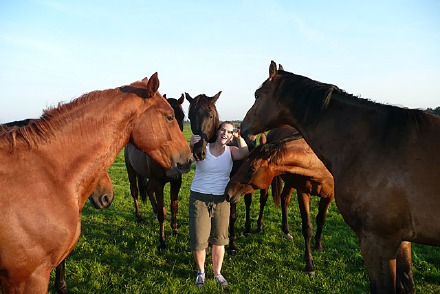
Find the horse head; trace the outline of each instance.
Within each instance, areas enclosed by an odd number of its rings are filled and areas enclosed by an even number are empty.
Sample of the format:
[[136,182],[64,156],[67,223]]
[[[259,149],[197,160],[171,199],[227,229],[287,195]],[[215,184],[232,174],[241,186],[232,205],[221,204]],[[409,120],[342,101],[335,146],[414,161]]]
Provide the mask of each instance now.
[[193,98],[187,93],[185,93],[187,99],[190,104],[189,106],[188,117],[190,120],[192,133],[201,136],[201,140],[195,144],[192,151],[195,159],[198,160],[204,160],[206,156],[205,152],[207,143],[215,141],[216,131],[220,124],[218,113],[215,104],[221,93],[221,91],[214,96],[210,97],[204,94],[200,94]]
[[191,151],[187,142],[179,126],[173,109],[164,97],[158,92],[159,84],[159,80],[156,73],[149,78],[121,88],[122,92],[133,94],[143,99],[139,101],[138,113],[135,119],[131,121],[131,130],[130,143],[132,143],[139,149],[146,153],[154,160],[167,170],[167,175],[172,176],[180,175],[183,172],[189,171],[191,163]]
[[182,132],[183,132],[183,129],[185,114],[183,110],[182,105],[184,101],[184,94],[181,94],[180,98],[179,99],[173,98],[168,98],[167,99],[166,94],[164,94],[163,97],[166,98],[168,103],[170,104],[174,111],[176,119]]

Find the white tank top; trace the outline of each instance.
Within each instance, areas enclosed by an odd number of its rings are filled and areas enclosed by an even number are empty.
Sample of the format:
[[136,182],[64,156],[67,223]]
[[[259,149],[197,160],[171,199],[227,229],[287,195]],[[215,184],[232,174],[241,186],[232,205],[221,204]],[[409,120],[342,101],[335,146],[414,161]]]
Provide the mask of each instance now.
[[206,156],[205,160],[196,162],[196,171],[191,186],[191,190],[197,192],[206,194],[223,195],[225,191],[226,186],[229,181],[230,174],[233,162],[229,146],[225,146],[225,150],[221,155],[217,157],[211,154],[209,150],[209,144],[207,144],[206,151]]

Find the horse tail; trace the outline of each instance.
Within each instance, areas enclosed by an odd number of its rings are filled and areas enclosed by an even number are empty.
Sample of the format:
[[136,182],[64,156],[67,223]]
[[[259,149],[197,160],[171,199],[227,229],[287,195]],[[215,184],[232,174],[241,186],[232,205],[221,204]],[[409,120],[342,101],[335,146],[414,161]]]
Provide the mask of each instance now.
[[279,207],[280,207],[281,202],[281,198],[280,196],[282,192],[282,181],[281,176],[278,176],[274,177],[271,184],[272,190],[272,195],[276,206]]

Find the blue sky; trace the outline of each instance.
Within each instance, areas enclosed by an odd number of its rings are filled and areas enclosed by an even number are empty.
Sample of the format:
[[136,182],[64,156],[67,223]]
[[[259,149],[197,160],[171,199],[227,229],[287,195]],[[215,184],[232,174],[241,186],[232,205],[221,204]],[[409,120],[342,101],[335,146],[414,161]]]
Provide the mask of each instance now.
[[[323,82],[334,84],[348,92],[377,102],[413,108],[434,108],[440,105],[440,1],[412,0],[392,1],[316,1],[312,0],[260,1],[112,1],[77,0],[73,1],[31,0],[1,0],[0,8],[0,123],[16,120],[39,117],[44,109],[68,101],[93,90],[113,88],[139,80],[157,71],[160,79],[160,92],[170,97],[179,97],[184,91],[193,96],[203,93],[211,96],[222,90],[217,106],[222,120],[242,119],[253,103],[254,92],[268,76],[268,68],[271,60],[281,63],[286,70]],[[183,106],[187,113],[188,102]]]

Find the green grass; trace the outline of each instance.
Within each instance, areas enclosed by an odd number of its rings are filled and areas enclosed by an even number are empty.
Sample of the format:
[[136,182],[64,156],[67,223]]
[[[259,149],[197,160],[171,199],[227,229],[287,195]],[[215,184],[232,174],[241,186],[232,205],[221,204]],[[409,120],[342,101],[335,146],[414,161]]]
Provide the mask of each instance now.
[[[159,228],[149,203],[141,203],[141,210],[147,221],[138,225],[135,220],[133,202],[131,197],[122,153],[120,153],[109,171],[114,185],[115,198],[110,208],[103,210],[95,210],[86,202],[82,215],[82,235],[66,262],[67,283],[72,293],[218,293],[222,292],[212,278],[211,258],[207,259],[207,282],[201,291],[194,286],[195,278],[194,264],[188,244],[188,201],[190,184],[195,169],[184,175],[180,196],[178,223],[180,235],[174,237],[167,221],[166,228],[168,250],[162,251],[157,250]],[[281,210],[269,199],[265,211],[264,234],[253,234],[248,237],[244,237],[244,201],[238,204],[237,238],[238,254],[233,256],[226,255],[223,267],[223,273],[230,283],[228,292],[233,293],[369,293],[368,279],[355,235],[344,222],[333,202],[329,210],[323,239],[324,251],[313,255],[316,274],[313,278],[304,274],[304,243],[301,231],[301,221],[297,204],[293,195],[289,211],[289,223],[294,241],[286,241],[281,231]],[[414,276],[418,293],[440,293],[440,248],[413,244],[413,264]],[[257,191],[254,195],[251,219],[255,230],[259,206]],[[318,198],[314,197],[312,204],[312,216],[317,214]],[[184,133],[188,140],[191,133],[187,123]],[[49,291],[55,294],[52,275]],[[169,212],[169,197],[166,197],[165,202]],[[169,196],[169,184],[165,190]]]

